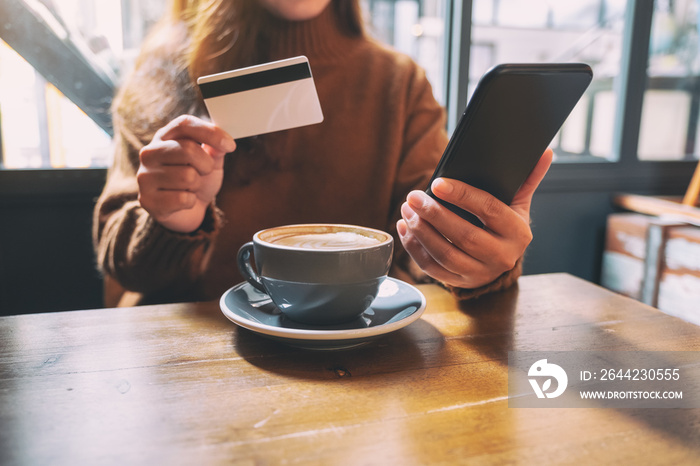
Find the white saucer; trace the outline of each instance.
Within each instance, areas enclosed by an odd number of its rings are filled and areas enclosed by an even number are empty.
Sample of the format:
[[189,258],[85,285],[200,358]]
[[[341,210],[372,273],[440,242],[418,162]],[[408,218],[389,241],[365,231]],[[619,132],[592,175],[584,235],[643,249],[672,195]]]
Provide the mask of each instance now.
[[268,295],[257,290],[245,281],[226,291],[220,299],[220,308],[227,318],[238,325],[268,338],[280,341],[286,344],[307,349],[318,349],[322,350],[350,348],[365,344],[378,337],[400,329],[419,319],[426,307],[425,297],[418,289],[400,280],[388,277],[381,285],[378,296],[364,313],[353,322],[330,326],[316,326],[298,323],[286,317],[272,302]]

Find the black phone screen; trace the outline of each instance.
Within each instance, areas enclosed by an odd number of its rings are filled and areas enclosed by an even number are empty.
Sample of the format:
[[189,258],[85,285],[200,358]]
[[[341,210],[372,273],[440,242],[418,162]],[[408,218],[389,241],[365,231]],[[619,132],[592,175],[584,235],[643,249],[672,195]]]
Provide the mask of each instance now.
[[[563,63],[559,64],[509,64],[499,65],[489,70],[479,82],[465,110],[431,179],[442,177],[457,179],[488,192],[506,204],[510,204],[515,195],[587,88],[592,79],[592,71],[588,65],[579,63]],[[476,224],[482,225],[472,214],[438,199],[448,208]],[[428,186],[426,192],[436,199]]]

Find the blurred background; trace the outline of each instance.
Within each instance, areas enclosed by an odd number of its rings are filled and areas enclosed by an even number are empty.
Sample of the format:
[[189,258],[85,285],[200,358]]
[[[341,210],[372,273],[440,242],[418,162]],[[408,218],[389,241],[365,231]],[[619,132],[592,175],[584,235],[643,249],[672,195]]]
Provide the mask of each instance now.
[[[525,260],[525,273],[566,272],[600,283],[606,217],[617,210],[610,198],[619,191],[649,195],[680,195],[685,191],[700,153],[696,140],[700,107],[699,0],[477,0],[471,1],[427,0],[362,0],[371,34],[415,58],[427,71],[437,99],[447,107],[451,132],[481,75],[494,64],[512,62],[587,62],[594,70],[593,84],[553,141],[556,162],[536,196],[533,207],[534,240]],[[0,289],[0,315],[101,307],[102,282],[95,268],[90,235],[92,209],[111,160],[109,107],[115,88],[130,69],[145,35],[166,9],[166,0],[0,0]]]

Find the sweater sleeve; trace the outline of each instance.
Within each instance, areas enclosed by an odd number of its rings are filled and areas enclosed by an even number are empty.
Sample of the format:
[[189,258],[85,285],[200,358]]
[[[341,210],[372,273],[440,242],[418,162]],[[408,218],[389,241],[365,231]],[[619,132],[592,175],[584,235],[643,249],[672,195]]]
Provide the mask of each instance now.
[[[394,190],[394,212],[389,230],[397,237],[395,224],[401,218],[400,207],[409,192],[414,189],[423,190],[428,186],[429,181],[447,143],[446,120],[444,108],[435,100],[431,86],[424,73],[420,68],[416,66],[413,78],[408,88],[407,116],[404,143],[401,160]],[[436,281],[422,271],[402,247],[397,247],[395,252],[393,273],[397,276],[416,283],[438,283],[459,299],[471,299],[492,292],[511,287],[522,273],[522,257],[518,260],[514,268],[506,272],[489,284],[473,289],[455,287]]]
[[135,176],[138,148],[128,141],[123,132],[117,128],[115,160],[108,173],[106,184],[94,210],[93,237],[98,266],[102,272],[113,278],[126,290],[149,294],[170,289],[187,289],[195,282],[206,262],[207,256],[221,223],[221,215],[216,207],[211,206],[201,227],[193,233],[183,234],[168,230],[152,219],[138,201],[138,189]]
[[151,140],[156,130],[181,113],[198,113],[198,100],[187,70],[178,65],[186,43],[185,29],[179,25],[170,25],[165,33],[150,36],[132,71],[123,84],[113,103],[114,157],[103,191],[97,201],[93,217],[93,240],[98,267],[104,274],[113,279],[125,290],[137,292],[144,296],[186,296],[201,275],[222,221],[222,215],[214,205],[210,206],[200,229],[188,234],[177,233],[167,229],[154,220],[139,204],[136,175],[139,165],[139,150]]

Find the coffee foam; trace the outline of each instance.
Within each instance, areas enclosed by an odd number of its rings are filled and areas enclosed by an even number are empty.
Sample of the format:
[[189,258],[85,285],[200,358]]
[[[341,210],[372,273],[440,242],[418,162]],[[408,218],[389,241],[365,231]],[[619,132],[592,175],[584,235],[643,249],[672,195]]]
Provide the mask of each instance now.
[[352,232],[344,231],[339,232],[317,233],[306,233],[281,236],[271,239],[270,242],[277,245],[307,249],[318,249],[331,250],[361,248],[381,244],[380,240],[375,238]]

